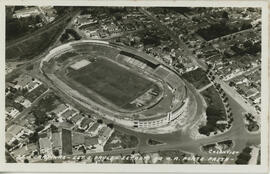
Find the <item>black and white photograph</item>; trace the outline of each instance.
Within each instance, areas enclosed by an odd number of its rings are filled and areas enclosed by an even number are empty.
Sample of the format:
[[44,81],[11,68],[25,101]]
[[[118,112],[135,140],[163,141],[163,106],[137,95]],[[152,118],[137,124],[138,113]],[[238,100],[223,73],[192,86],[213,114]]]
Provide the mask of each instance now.
[[99,166],[97,171],[103,171],[102,166],[109,165],[113,172],[116,166],[131,166],[135,170],[136,166],[153,167],[172,166],[181,171],[181,167],[208,166],[246,167],[263,168],[267,165],[268,103],[268,75],[267,65],[268,59],[266,43],[268,39],[267,29],[267,8],[263,8],[264,0],[250,5],[237,4],[212,6],[205,3],[194,5],[175,3],[145,4],[133,1],[134,5],[115,3],[111,5],[86,1],[82,4],[71,2],[40,4],[22,1],[2,5],[4,11],[3,38],[3,60],[5,67],[4,78],[3,110],[1,123],[4,136],[2,142],[4,164],[14,166],[45,165],[47,169],[51,166],[64,165]]

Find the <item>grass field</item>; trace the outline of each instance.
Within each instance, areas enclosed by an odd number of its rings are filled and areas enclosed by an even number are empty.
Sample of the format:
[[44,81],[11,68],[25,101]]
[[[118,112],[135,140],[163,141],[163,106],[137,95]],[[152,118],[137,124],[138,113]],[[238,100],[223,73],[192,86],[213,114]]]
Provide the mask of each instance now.
[[99,58],[94,62],[76,71],[70,71],[68,74],[69,77],[73,79],[77,82],[88,88],[109,101],[119,107],[123,107],[130,102],[142,94],[151,87],[154,83],[112,62],[103,58]]
[[119,149],[132,148],[137,146],[139,142],[137,138],[138,137],[132,136],[134,135],[129,135],[122,132],[116,130],[109,139],[105,145],[104,148],[105,151],[109,151],[115,149]]
[[190,83],[197,89],[199,89],[209,84],[210,82],[207,77],[206,74],[207,73],[200,68],[197,69],[192,71],[190,71],[182,75],[182,77],[188,81]]

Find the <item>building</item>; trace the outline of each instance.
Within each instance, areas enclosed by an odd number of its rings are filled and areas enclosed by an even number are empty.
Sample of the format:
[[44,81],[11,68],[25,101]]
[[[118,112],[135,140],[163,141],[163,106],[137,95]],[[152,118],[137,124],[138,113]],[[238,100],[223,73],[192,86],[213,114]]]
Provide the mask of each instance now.
[[34,80],[31,76],[26,75],[22,75],[18,77],[15,81],[16,85],[13,87],[17,89],[22,88],[26,88],[28,84]]
[[28,157],[29,156],[34,154],[32,153],[38,150],[38,146],[36,144],[32,143],[30,144],[28,144],[16,149],[11,152],[12,155],[16,158],[24,157]]
[[67,110],[61,114],[61,117],[65,119],[69,119],[76,115],[77,113],[78,115],[78,111],[74,109],[69,109]]
[[78,114],[74,115],[71,119],[70,117],[70,120],[73,124],[80,125],[81,121],[85,118],[80,114]]
[[69,108],[69,106],[64,104],[61,104],[57,106],[54,110],[50,111],[50,113],[53,113],[58,117],[62,116],[60,115],[62,114],[68,110]]
[[99,145],[100,143],[103,147],[104,146],[109,138],[113,132],[114,130],[106,126],[105,126],[101,128],[98,133],[99,133],[99,137],[98,139]]
[[26,99],[22,96],[18,96],[15,100],[16,103],[20,103],[22,105],[26,108],[30,107],[32,103],[28,100]]
[[12,118],[13,118],[20,114],[20,113],[16,108],[10,107],[6,107],[5,111],[6,109],[5,113],[7,117],[8,116]]
[[97,135],[98,132],[101,125],[98,123],[96,122],[90,126],[87,130],[87,132],[91,134],[93,136]]
[[6,142],[9,146],[10,145],[16,140],[18,140],[19,141],[21,136],[25,135],[29,135],[34,132],[30,130],[19,125],[14,124],[8,128],[6,132]]
[[25,7],[25,8],[15,11],[13,15],[13,18],[24,18],[32,16],[36,16],[40,14],[40,11],[36,8],[38,7]]
[[52,126],[44,132],[40,133],[39,135],[40,139],[39,137],[40,152],[45,154],[49,156],[54,156],[71,155],[72,153],[72,142],[71,131],[67,129],[62,128],[58,128],[54,126]]
[[94,124],[94,121],[89,118],[84,118],[81,122],[79,128],[85,130],[86,130]]

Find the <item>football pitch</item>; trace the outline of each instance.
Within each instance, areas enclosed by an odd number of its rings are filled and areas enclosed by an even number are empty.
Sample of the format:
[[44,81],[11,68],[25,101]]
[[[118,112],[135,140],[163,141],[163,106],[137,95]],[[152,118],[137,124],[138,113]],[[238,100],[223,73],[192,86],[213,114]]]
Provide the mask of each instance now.
[[[69,72],[67,76],[73,79],[73,80],[94,92],[100,96],[106,99],[117,106],[123,108],[130,102],[136,98],[144,93],[154,85],[156,85],[151,81],[147,79],[142,77],[139,75],[124,68],[117,64],[103,58],[99,58],[95,61],[86,66],[78,70]],[[88,96],[92,98],[96,96]]]

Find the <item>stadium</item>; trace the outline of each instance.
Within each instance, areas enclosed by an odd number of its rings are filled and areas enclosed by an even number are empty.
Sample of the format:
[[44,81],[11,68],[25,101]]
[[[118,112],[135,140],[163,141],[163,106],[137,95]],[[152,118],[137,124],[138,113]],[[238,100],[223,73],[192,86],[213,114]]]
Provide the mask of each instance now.
[[44,75],[49,80],[66,95],[85,107],[97,112],[101,116],[115,123],[129,128],[133,130],[139,130],[157,129],[168,125],[177,121],[184,121],[189,115],[189,110],[195,108],[196,102],[192,93],[179,75],[170,68],[148,55],[128,47],[104,41],[94,40],[81,40],[67,43],[53,49],[48,54],[41,62],[40,69]]

